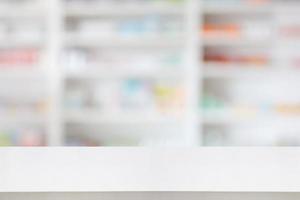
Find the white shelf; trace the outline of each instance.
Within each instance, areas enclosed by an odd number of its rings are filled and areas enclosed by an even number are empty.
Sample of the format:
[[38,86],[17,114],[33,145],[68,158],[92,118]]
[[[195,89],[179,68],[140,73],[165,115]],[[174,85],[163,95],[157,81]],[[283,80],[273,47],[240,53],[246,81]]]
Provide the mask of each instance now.
[[10,19],[17,18],[15,19],[25,18],[29,18],[38,19],[45,18],[45,13],[42,12],[43,8],[39,7],[23,8],[15,8],[17,7],[11,8],[6,8],[0,7],[0,20],[10,18]]
[[259,5],[241,4],[238,3],[234,4],[211,4],[203,5],[203,12],[204,14],[213,15],[247,15],[262,14],[266,15],[273,14],[282,14],[291,13],[295,14],[298,13],[299,2],[291,3],[285,3],[271,2],[271,3],[263,5]]
[[47,116],[42,114],[6,114],[4,115],[0,114],[0,125],[8,125],[12,124],[17,125],[31,124],[38,125],[46,125],[47,123]]
[[66,6],[65,13],[66,16],[71,17],[84,17],[99,16],[97,17],[104,16],[104,17],[111,16],[117,17],[124,16],[132,16],[160,14],[161,15],[180,15],[184,14],[182,9],[181,7],[171,6],[124,6],[120,7],[116,6],[95,6],[87,5],[85,6]]
[[0,149],[0,192],[88,192],[131,191],[135,192],[161,191],[228,192],[300,192],[300,171],[299,164],[300,160],[298,148],[255,148],[190,148],[170,149],[130,148],[4,148]]
[[291,115],[269,114],[265,114],[259,113],[251,115],[252,114],[246,115],[248,114],[240,114],[224,113],[222,114],[204,114],[202,118],[202,122],[205,124],[209,125],[232,124],[230,125],[239,124],[255,124],[263,122],[275,122],[273,123],[280,122],[288,122],[292,123],[299,124],[300,120],[300,116],[295,115]]
[[258,47],[267,47],[272,45],[273,40],[269,40],[271,39],[269,38],[258,40],[243,38],[239,39],[235,39],[217,38],[213,38],[209,39],[207,38],[202,41],[204,46],[226,46],[239,47],[243,46]]
[[204,69],[203,74],[204,78],[208,79],[225,78],[256,78],[277,77],[281,77],[281,78],[300,75],[300,70],[294,69],[282,69],[276,68],[276,66],[269,65],[263,66],[255,65],[239,64],[241,65],[235,64],[237,65],[219,64],[210,64],[206,65],[206,63]]
[[42,41],[36,40],[24,40],[12,39],[9,39],[5,40],[0,40],[0,48],[32,48],[42,48],[44,45]]
[[87,110],[71,111],[65,111],[65,122],[89,125],[96,124],[116,124],[114,125],[123,124],[130,124],[134,125],[141,124],[161,124],[168,123],[175,124],[183,121],[183,119],[178,116],[171,115],[171,116],[158,113],[144,112],[136,112],[134,111],[126,113],[120,112],[108,114],[108,112],[99,111],[91,110],[85,109]]
[[[90,70],[85,71],[81,72],[75,73],[67,72],[65,74],[66,79],[75,79],[79,80],[90,79],[114,79],[118,80],[126,78],[130,78],[155,79],[181,79],[183,76],[183,74],[179,72],[175,72],[171,71],[167,72],[168,71],[159,71],[159,69],[156,73],[155,71],[151,72],[146,72],[135,70],[136,72],[132,70],[125,71],[121,71],[111,70],[112,71],[104,70]],[[87,66],[91,68],[97,68],[95,67],[97,66],[93,67],[89,65]]]
[[36,79],[42,79],[46,77],[46,76],[42,71],[33,69],[32,70],[30,69],[29,70],[25,68],[34,68],[36,67],[29,67],[25,66],[23,67],[15,67],[18,68],[22,68],[20,69],[16,69],[12,70],[8,69],[2,69],[2,67],[0,67],[0,80],[5,80],[9,79],[13,80]]
[[275,7],[271,5],[261,6],[255,6],[238,4],[238,3],[230,5],[232,4],[230,4],[226,5],[226,3],[224,4],[220,3],[222,4],[216,5],[204,5],[203,12],[205,14],[218,14],[216,15],[223,14],[265,14],[269,14],[273,12],[274,8]]
[[91,47],[89,48],[95,47],[93,48],[102,47],[125,47],[129,48],[134,47],[154,47],[158,48],[163,47],[179,47],[184,45],[183,38],[177,38],[177,37],[170,39],[172,38],[164,38],[158,37],[160,38],[130,39],[112,39],[114,38],[108,39],[94,39],[78,37],[70,35],[69,35],[64,38],[66,38],[65,45],[71,47]]

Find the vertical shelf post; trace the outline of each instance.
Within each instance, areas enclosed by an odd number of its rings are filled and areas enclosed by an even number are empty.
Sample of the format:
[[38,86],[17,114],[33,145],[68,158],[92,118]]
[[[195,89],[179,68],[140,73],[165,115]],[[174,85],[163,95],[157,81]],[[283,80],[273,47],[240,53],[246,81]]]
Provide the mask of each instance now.
[[50,97],[49,102],[50,106],[49,110],[49,114],[48,145],[53,146],[59,146],[63,144],[63,125],[62,100],[63,90],[62,83],[63,85],[62,76],[62,70],[60,67],[59,59],[61,50],[62,34],[63,23],[62,18],[62,9],[61,0],[48,0],[48,10],[49,8],[48,23],[47,54],[46,62],[48,70],[49,88],[49,93]]
[[199,57],[200,29],[199,27],[200,23],[199,11],[201,2],[197,0],[187,0],[186,13],[186,24],[187,28],[186,41],[186,64],[185,68],[186,72],[186,89],[187,93],[186,112],[186,126],[185,133],[187,137],[189,146],[197,146],[201,144],[201,139],[199,131],[200,124],[199,121],[199,112],[200,82],[200,61]]

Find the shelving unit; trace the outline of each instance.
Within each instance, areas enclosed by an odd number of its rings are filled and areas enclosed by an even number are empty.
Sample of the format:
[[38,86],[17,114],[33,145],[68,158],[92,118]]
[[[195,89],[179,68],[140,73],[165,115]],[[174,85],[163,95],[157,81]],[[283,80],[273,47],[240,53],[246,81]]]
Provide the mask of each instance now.
[[[97,144],[106,146],[112,144],[117,145],[189,145],[193,140],[185,135],[184,128],[190,126],[182,115],[187,108],[184,95],[186,89],[185,82],[188,77],[183,71],[185,66],[187,30],[185,15],[187,15],[187,1],[160,1],[112,2],[96,2],[86,3],[78,1],[65,1],[63,21],[65,22],[64,44],[62,48],[67,58],[65,64],[67,68],[64,73],[65,97],[67,106],[65,112],[65,144],[70,145],[84,145],[84,138],[86,134],[88,144],[91,140]],[[83,100],[76,98],[76,94],[84,92],[91,98]],[[73,61],[71,60],[78,55],[81,60]],[[144,127],[144,131],[139,127]]]
[[[296,65],[291,63],[286,57],[293,52],[284,48],[288,44],[284,41],[290,36],[283,36],[284,24],[283,19],[287,17],[288,12],[295,17],[294,7],[297,2],[271,1],[250,1],[225,1],[221,4],[216,1],[205,1],[201,16],[204,20],[203,31],[204,42],[200,48],[204,48],[203,61],[203,81],[204,89],[202,105],[203,109],[203,118],[202,129],[204,145],[254,146],[293,145],[298,145],[299,128],[298,123],[299,111],[298,107],[300,99],[296,92],[299,87],[298,69]],[[293,22],[290,17],[286,22]],[[293,43],[298,41],[292,38]],[[297,27],[295,22],[292,27]]]
[[47,10],[43,1],[35,0],[13,1],[3,1],[0,1],[0,42],[0,80],[1,84],[0,95],[0,122],[0,146],[13,145],[32,146],[45,144],[48,132],[47,98],[47,89],[48,83],[44,80],[47,76],[45,62],[47,45],[46,40],[48,32],[47,19]]
[[[119,1],[47,0],[20,0],[14,3],[7,1],[0,2],[0,42],[0,65],[0,81],[11,81],[0,89],[0,111],[4,106],[12,114],[0,116],[0,145],[2,140],[5,145],[27,145],[21,142],[13,142],[12,131],[1,132],[2,126],[7,123],[19,129],[19,124],[33,124],[38,131],[29,130],[28,139],[43,141],[35,145],[56,145],[147,146],[257,145],[298,145],[299,140],[297,136],[300,130],[297,124],[300,113],[299,103],[300,97],[296,91],[300,87],[298,79],[300,61],[296,45],[299,41],[300,29],[297,20],[296,3],[276,0],[259,1],[249,0],[244,1],[182,0],[154,1],[130,0]],[[32,96],[39,99],[29,103],[37,112],[30,110],[26,113],[16,105],[7,106],[3,98],[12,91],[23,97]],[[24,47],[31,56],[30,69],[24,61]],[[5,49],[13,50],[12,55],[3,53]],[[45,137],[34,136],[33,132],[38,132]],[[249,126],[260,129],[250,131]],[[247,140],[252,135],[257,139]],[[9,37],[5,37],[5,33],[9,33]]]

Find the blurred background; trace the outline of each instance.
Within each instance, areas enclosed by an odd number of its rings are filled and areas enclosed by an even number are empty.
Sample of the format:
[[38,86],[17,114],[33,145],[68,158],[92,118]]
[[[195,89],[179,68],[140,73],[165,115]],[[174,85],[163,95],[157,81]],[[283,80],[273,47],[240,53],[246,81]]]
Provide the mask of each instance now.
[[0,146],[176,146],[295,146],[300,145],[300,7],[299,0],[42,0],[0,0]]

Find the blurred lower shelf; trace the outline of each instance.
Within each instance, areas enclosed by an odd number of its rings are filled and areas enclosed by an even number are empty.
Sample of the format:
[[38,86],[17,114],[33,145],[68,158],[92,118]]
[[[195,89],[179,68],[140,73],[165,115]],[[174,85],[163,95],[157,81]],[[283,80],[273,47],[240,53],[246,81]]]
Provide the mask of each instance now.
[[18,69],[11,70],[9,69],[2,69],[5,67],[0,67],[0,80],[4,80],[11,79],[15,80],[32,79],[42,79],[46,77],[46,73],[43,73],[42,70],[34,70],[37,68],[32,66],[28,67],[27,66],[21,67],[19,65]]
[[300,115],[281,115],[261,114],[246,115],[230,114],[223,114],[219,115],[215,114],[204,114],[201,118],[201,122],[207,125],[237,124],[246,124],[250,125],[254,123],[275,122],[273,123],[280,122],[293,123],[296,125],[300,123]]
[[10,125],[14,125],[19,126],[20,124],[27,125],[25,124],[42,125],[46,125],[47,123],[47,119],[46,115],[42,114],[8,114],[2,115],[1,113],[0,118],[0,126]]
[[228,64],[207,64],[209,65],[205,65],[205,67],[203,70],[203,74],[204,78],[208,79],[219,78],[261,78],[272,77],[276,76],[281,78],[284,77],[299,76],[300,74],[300,69],[275,68],[274,66],[268,66],[248,65],[242,64],[240,65],[236,64],[232,65]]
[[65,122],[70,123],[75,123],[91,125],[96,124],[130,124],[134,125],[141,124],[163,124],[167,123],[176,124],[184,121],[180,116],[177,117],[173,115],[165,115],[157,113],[139,112],[122,113],[118,114],[117,113],[105,114],[101,114],[104,112],[92,110],[84,110],[82,111],[66,111],[65,114]]

